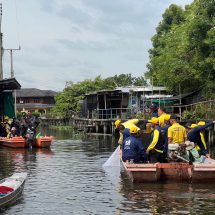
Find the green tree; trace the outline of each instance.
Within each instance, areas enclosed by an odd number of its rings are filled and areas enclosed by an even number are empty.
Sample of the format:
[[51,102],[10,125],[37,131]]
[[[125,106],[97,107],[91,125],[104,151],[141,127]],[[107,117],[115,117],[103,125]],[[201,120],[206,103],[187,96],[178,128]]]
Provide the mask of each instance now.
[[215,41],[214,36],[215,32],[214,28],[215,24],[214,0],[195,0],[191,5],[187,6],[185,10],[175,5],[171,5],[165,12],[163,15],[163,19],[159,24],[156,35],[152,37],[153,48],[149,50],[150,60],[146,77],[153,78],[155,83],[165,85],[171,92],[178,92],[179,83],[183,92],[193,91],[201,87],[206,91],[209,96],[214,93],[215,85],[214,81],[215,75],[215,61],[214,63]]

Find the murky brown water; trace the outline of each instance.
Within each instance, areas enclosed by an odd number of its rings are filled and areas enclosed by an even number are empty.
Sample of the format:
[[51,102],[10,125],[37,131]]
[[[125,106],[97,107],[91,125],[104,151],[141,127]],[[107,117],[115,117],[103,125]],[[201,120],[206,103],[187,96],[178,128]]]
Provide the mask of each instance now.
[[18,215],[33,214],[50,214],[54,215],[65,214],[80,214],[82,215],[95,214],[101,215],[124,214],[214,214],[215,196],[215,184],[193,184],[182,183],[132,184],[123,170],[112,168],[110,172],[106,172],[102,169],[102,165],[115,149],[115,145],[110,137],[88,137],[83,140],[73,140],[69,132],[51,133],[57,138],[50,150],[41,149],[30,151],[26,149],[19,149],[0,148],[0,177],[2,178],[13,174],[14,172],[27,171],[28,175],[23,194],[19,201],[12,206],[2,211],[1,214],[14,214]]

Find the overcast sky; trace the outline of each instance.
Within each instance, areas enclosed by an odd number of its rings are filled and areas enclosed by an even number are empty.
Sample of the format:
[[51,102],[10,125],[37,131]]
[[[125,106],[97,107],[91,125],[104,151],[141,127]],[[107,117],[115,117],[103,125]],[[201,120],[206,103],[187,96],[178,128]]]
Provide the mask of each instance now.
[[[90,78],[93,79],[100,74],[104,78],[117,74],[130,73],[134,76],[142,76],[146,70],[146,65],[148,62],[148,51],[151,46],[151,37],[155,34],[155,30],[158,24],[162,20],[162,15],[169,5],[174,3],[183,7],[187,4],[191,4],[192,0],[2,0],[3,10],[2,24],[3,40],[3,47],[6,49],[22,47],[20,51],[15,51],[13,55],[15,76],[23,88],[30,87],[60,91],[64,89],[67,80],[75,82]],[[8,51],[5,51],[3,59],[4,71],[4,78],[10,77],[10,56]]]

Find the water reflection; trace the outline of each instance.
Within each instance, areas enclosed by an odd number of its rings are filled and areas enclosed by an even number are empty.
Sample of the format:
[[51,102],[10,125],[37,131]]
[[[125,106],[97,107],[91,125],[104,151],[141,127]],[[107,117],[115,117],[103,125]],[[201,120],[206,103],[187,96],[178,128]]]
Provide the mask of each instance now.
[[1,168],[0,174],[0,178],[8,177],[8,176],[13,174],[15,172],[27,172],[36,167],[37,159],[38,156],[43,155],[47,158],[54,155],[54,152],[49,148],[44,149],[34,148],[32,150],[26,149],[13,148],[9,148],[1,146],[0,149],[0,170]]
[[50,214],[55,215],[64,214],[79,214],[83,215],[96,214],[100,215],[119,214],[205,214],[214,214],[215,192],[215,185],[211,184],[164,183],[133,184],[129,179],[123,169],[110,168],[109,171],[103,171],[102,166],[112,153],[117,146],[112,138],[108,136],[89,136],[83,135],[77,140],[73,140],[73,134],[63,132],[63,133],[52,131],[47,131],[46,135],[50,134],[55,136],[55,140],[50,149],[34,149],[31,151],[27,149],[13,149],[0,147],[0,177],[2,178],[19,171],[28,171],[28,178],[25,185],[24,193],[21,200],[3,212],[3,214]]
[[215,192],[215,184],[206,185],[208,184],[198,184],[176,183],[166,183],[140,184],[132,184],[125,174],[126,173],[122,173],[121,177],[125,180],[121,180],[120,192],[124,198],[120,206],[120,210],[122,214],[130,214],[131,212],[137,214],[189,214],[209,214],[214,212],[213,206],[215,202],[214,196]]

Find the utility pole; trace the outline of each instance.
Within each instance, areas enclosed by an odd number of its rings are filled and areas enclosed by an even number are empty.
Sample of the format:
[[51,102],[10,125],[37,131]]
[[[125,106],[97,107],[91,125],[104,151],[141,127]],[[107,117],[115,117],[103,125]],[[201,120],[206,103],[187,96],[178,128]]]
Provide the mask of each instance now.
[[18,49],[11,49],[13,48],[9,49],[3,49],[9,51],[10,52],[11,66],[11,78],[14,78],[14,74],[13,63],[13,51],[21,50],[21,49],[20,45]]
[[[18,49],[11,49],[13,48],[9,49],[3,49],[9,51],[10,52],[11,66],[11,78],[12,78],[16,77],[14,76],[13,61],[13,51],[21,50],[21,46],[20,45]],[[16,98],[16,91],[15,89],[13,93],[14,95],[14,112],[16,117],[17,108],[17,104],[16,106],[17,103]]]
[[3,35],[1,31],[2,16],[2,3],[0,3],[0,80],[3,80],[3,68],[2,64],[3,54],[3,50],[2,39]]

